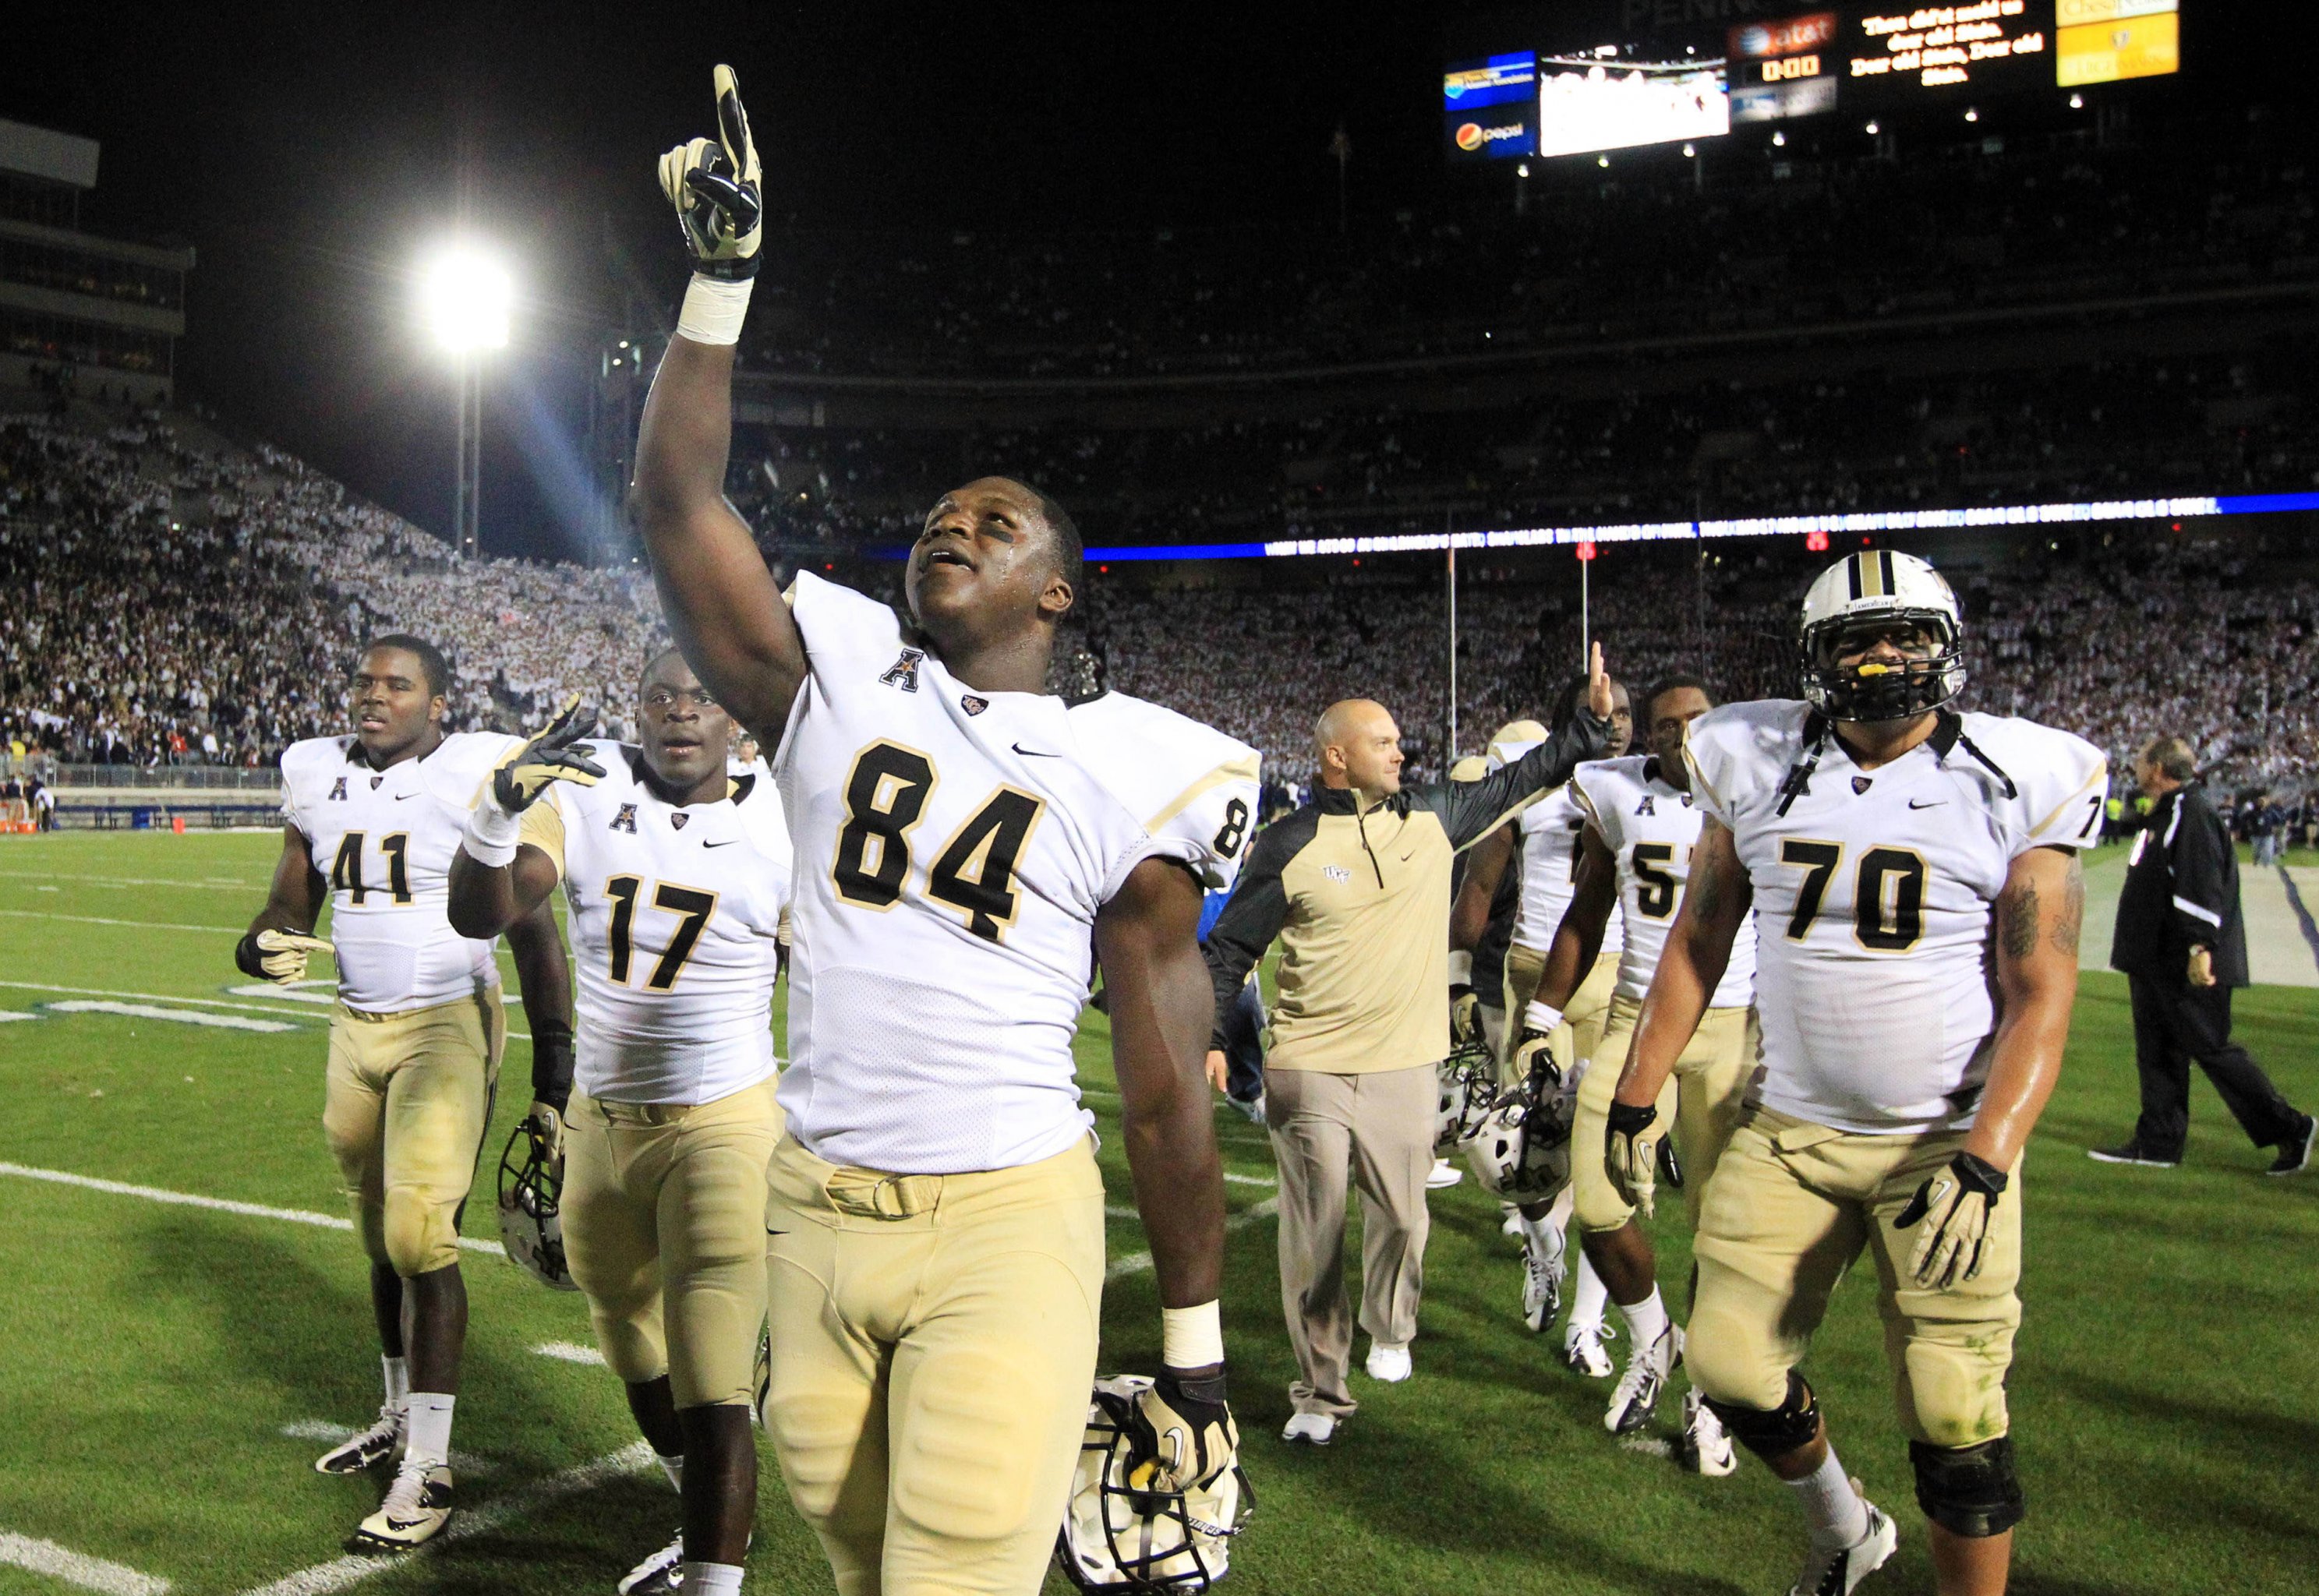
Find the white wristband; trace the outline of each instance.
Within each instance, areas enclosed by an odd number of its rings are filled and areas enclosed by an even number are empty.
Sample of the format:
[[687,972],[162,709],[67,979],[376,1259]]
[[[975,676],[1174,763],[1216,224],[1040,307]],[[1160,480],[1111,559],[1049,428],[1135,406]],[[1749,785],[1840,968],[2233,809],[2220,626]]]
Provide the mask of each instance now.
[[1455,985],[1471,985],[1473,956],[1469,951],[1453,951],[1448,954],[1448,970],[1450,984]]
[[1549,1034],[1564,1023],[1564,1012],[1538,1000],[1533,1000],[1527,1005],[1524,1015],[1524,1029]]
[[1219,1303],[1213,1301],[1189,1308],[1162,1310],[1163,1366],[1176,1369],[1198,1369],[1224,1362]]
[[505,814],[487,794],[471,813],[462,844],[463,850],[480,863],[491,868],[502,868],[511,863],[517,853],[520,837],[520,816]]
[[737,343],[744,324],[754,281],[753,277],[729,280],[696,275],[690,278],[681,307],[677,332],[690,340],[699,344],[728,346]]

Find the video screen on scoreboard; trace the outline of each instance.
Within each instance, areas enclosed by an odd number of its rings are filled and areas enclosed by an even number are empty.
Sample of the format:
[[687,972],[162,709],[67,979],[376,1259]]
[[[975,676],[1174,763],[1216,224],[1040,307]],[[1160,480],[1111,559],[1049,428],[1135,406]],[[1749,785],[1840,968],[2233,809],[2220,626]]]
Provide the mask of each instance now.
[[1694,51],[1670,51],[1647,45],[1602,44],[1586,50],[1539,55],[1537,153],[1547,156],[1718,137],[1729,131],[1730,112],[1722,59],[1700,59]]

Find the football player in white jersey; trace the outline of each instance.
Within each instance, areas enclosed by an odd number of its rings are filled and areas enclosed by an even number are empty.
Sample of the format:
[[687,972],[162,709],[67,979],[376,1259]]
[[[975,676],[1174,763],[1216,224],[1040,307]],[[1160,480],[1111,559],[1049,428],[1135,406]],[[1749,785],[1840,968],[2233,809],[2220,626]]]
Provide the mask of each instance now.
[[1104,1192],[1069,1050],[1096,954],[1105,972],[1128,1156],[1163,1306],[1161,1375],[1136,1402],[1139,1490],[1200,1510],[1236,1462],[1217,1307],[1225,1203],[1202,1059],[1212,1006],[1196,936],[1198,883],[1115,798],[1080,751],[1062,701],[1043,692],[1056,625],[1073,603],[1080,544],[1068,514],[1022,482],[988,476],[945,493],[926,517],[904,574],[910,620],[851,590],[800,574],[785,606],[744,524],[723,498],[735,350],[759,243],[758,164],[732,73],[717,68],[719,136],[670,151],[662,172],[692,249],[696,273],[644,414],[633,501],[672,629],[704,682],[770,746],[797,850],[784,1136],[772,1159],[769,1285],[772,1381],[762,1410],[793,1503],[817,1534],[843,1592],[1034,1591],[1061,1523],[1090,1411],[1105,1262]]
[[[727,774],[734,723],[672,648],[648,662],[638,686],[637,745],[576,742],[517,814],[485,794],[451,874],[451,918],[472,934],[487,934],[539,910],[561,882],[578,982],[577,1079],[564,1119],[561,1231],[572,1278],[587,1296],[600,1351],[626,1386],[631,1411],[683,1499],[683,1532],[619,1583],[621,1596],[737,1586],[753,1524],[757,1464],[749,1411],[765,1289],[766,1170],[781,1129],[769,1007],[780,962],[778,927],[790,888],[791,847],[773,784],[753,772]],[[602,774],[586,786],[570,778],[590,769]]]
[[[1586,816],[1579,885],[1556,937],[1514,1054],[1519,1067],[1564,1023],[1559,1005],[1594,961],[1602,930],[1614,910],[1623,915],[1625,932],[1609,1016],[1578,1092],[1572,1152],[1575,1215],[1585,1257],[1620,1309],[1630,1341],[1628,1360],[1604,1417],[1613,1433],[1631,1433],[1647,1424],[1682,1353],[1683,1330],[1670,1321],[1656,1284],[1655,1251],[1630,1204],[1611,1186],[1602,1168],[1607,1114],[1641,1003],[1683,894],[1702,821],[1682,756],[1686,727],[1713,708],[1713,697],[1699,678],[1676,675],[1652,684],[1641,706],[1651,753],[1582,765],[1566,789]],[[1661,1095],[1659,1108],[1674,1124],[1693,1223],[1701,1194],[1740,1114],[1743,1094],[1756,1059],[1754,926],[1743,924],[1701,1024]],[[1686,1398],[1681,1459],[1698,1472],[1722,1476],[1733,1469],[1730,1444],[1695,1392]],[[1600,1304],[1574,1303],[1572,1344],[1590,1329],[1600,1341]],[[1598,1317],[1592,1327],[1579,1322],[1590,1304]]]
[[2076,852],[2098,837],[2107,780],[2102,754],[2080,738],[2035,724],[1949,708],[1963,682],[1958,606],[1945,579],[1913,555],[1869,550],[1837,562],[1807,592],[1800,631],[1804,699],[1731,705],[1692,722],[1686,751],[1694,794],[1707,813],[1683,902],[1656,969],[1610,1116],[1605,1170],[1624,1196],[1648,1208],[1661,1090],[1716,995],[1733,943],[1753,910],[1757,924],[1762,1061],[1746,1108],[1701,1197],[1689,1372],[1728,1431],[1796,1488],[1811,1543],[1796,1591],[1843,1596],[1891,1554],[1895,1527],[1844,1474],[1810,1388],[1796,1372],[1837,1281],[1863,1249],[1872,1253],[1899,1408],[1942,1596],[1983,1596],[2004,1590],[2023,1499],[2009,1438],[2005,1385],[2019,1312],[2022,1150],[2058,1075],[2075,991],[2084,885]]
[[[462,936],[447,921],[447,874],[477,790],[524,744],[510,735],[443,733],[449,668],[430,644],[401,634],[378,638],[362,653],[350,681],[355,734],[298,742],[283,753],[284,842],[267,902],[235,952],[245,974],[285,984],[302,978],[310,953],[330,951],[338,969],[323,1119],[360,1240],[371,1261],[371,1294],[383,1348],[386,1398],[375,1424],[325,1454],[315,1465],[324,1473],[359,1473],[402,1448],[402,1462],[379,1510],[365,1518],[349,1544],[358,1551],[395,1552],[433,1537],[452,1513],[449,1439],[466,1322],[466,1293],[458,1265],[458,1222],[490,1115],[506,1024],[492,941]],[[569,1076],[568,975],[552,918],[535,915],[508,924],[530,1023],[536,1080]],[[326,899],[332,911],[328,942],[311,934]]]

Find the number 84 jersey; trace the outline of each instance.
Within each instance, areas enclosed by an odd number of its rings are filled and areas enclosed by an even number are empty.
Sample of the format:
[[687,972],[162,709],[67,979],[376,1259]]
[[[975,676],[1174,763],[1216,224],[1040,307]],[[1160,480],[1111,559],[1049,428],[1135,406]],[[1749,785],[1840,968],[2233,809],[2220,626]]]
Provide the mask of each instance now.
[[1763,1056],[1751,1101],[1835,1129],[1873,1135],[1970,1127],[1987,1078],[1995,1025],[1991,913],[2015,858],[2036,846],[2089,847],[2098,838],[2107,774],[2102,753],[2079,737],[2024,720],[1942,710],[1935,735],[1898,760],[1863,771],[1833,726],[1799,700],[1772,700],[1721,707],[1691,724],[1686,753],[1699,804],[1729,830],[1753,887]]
[[790,1061],[779,1091],[790,1132],[809,1152],[835,1163],[910,1175],[1011,1168],[1061,1153],[1088,1132],[1093,1120],[1079,1105],[1071,1042],[1090,978],[1094,918],[1154,843],[1089,767],[1057,697],[978,691],[959,681],[883,603],[802,573],[789,598],[810,666],[773,763],[797,850],[789,1014]]

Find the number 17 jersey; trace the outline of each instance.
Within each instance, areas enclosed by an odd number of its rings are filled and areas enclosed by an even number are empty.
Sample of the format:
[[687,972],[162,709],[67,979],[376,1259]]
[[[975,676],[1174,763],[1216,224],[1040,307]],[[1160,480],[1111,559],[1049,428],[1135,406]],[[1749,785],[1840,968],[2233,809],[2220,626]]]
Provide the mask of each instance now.
[[802,573],[789,596],[809,664],[773,763],[796,850],[789,1013],[790,1064],[778,1091],[790,1132],[808,1150],[830,1162],[906,1174],[958,1173],[1018,1167],[1060,1153],[1089,1132],[1093,1118],[1080,1106],[1070,1046],[1091,974],[1094,917],[1154,845],[1140,823],[1104,788],[1078,749],[1060,699],[1042,694],[979,692],[956,680],[885,604]]

